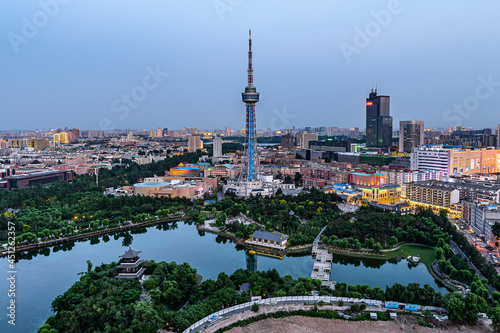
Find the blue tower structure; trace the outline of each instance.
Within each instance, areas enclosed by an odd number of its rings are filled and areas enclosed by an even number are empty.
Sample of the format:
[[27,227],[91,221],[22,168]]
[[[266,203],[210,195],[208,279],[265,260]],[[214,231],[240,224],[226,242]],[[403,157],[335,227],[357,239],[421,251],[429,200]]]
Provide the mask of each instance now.
[[244,93],[242,93],[242,99],[246,106],[246,139],[245,137],[246,147],[246,178],[247,182],[256,180],[258,173],[257,147],[256,124],[255,103],[259,101],[259,94],[253,84],[252,50],[251,29],[249,32],[248,70],[247,68],[248,83]]

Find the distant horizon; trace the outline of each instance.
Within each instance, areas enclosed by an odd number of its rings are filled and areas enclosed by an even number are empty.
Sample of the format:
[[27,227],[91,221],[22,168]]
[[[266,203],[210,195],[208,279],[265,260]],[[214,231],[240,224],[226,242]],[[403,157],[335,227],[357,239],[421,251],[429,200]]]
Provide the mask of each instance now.
[[[166,127],[142,128],[128,128],[108,130],[96,129],[89,129],[78,127],[71,127],[65,126],[68,130],[77,129],[81,131],[104,131],[109,132],[132,131],[155,131]],[[0,130],[0,133],[15,133],[20,132],[39,131],[43,131],[47,132],[53,130],[64,129],[64,127],[57,127],[59,128],[51,127],[53,128],[46,129],[46,128],[14,130]],[[307,126],[296,127],[295,130],[303,129],[306,127],[314,128],[325,127],[327,128],[332,127],[340,128],[344,129],[349,128],[354,128],[358,126],[349,127],[327,126],[311,126],[307,125]],[[475,131],[478,130],[491,129],[493,133],[499,127],[489,127],[477,128],[461,126],[463,129]],[[201,131],[212,132],[218,130],[223,130],[226,128],[221,128],[207,129],[192,127],[184,127],[188,129],[196,128],[197,131]],[[433,129],[437,131],[444,131],[455,126],[445,127],[429,127],[425,126],[424,129]],[[280,129],[271,129],[271,131],[281,131],[290,130],[293,128],[284,128]],[[393,132],[399,132],[399,126],[393,126]],[[235,131],[240,131],[245,128],[229,128],[230,130]],[[270,128],[258,128],[257,131],[268,131]],[[168,129],[174,132],[184,130],[181,128],[177,129]],[[365,128],[358,127],[360,132],[364,132]],[[337,136],[343,136],[341,135],[334,135]]]

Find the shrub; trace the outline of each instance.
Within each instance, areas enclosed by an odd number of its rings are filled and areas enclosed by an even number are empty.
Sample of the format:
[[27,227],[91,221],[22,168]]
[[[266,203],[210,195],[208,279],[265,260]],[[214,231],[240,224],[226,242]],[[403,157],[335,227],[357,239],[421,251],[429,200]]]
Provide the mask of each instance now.
[[260,307],[259,308],[259,304],[258,303],[254,303],[252,306],[251,310],[254,312],[258,312]]

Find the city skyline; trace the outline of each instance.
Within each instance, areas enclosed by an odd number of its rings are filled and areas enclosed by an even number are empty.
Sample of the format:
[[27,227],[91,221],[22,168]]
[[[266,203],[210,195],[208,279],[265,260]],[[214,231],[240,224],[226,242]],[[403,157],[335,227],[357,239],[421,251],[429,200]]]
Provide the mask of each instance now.
[[[498,29],[495,13],[500,5],[491,1],[484,5],[446,2],[430,6],[424,3],[375,2],[368,4],[325,4],[244,2],[220,8],[211,3],[195,7],[186,4],[153,2],[145,6],[129,2],[109,2],[102,4],[79,4],[58,2],[56,7],[47,8],[38,4],[3,3],[0,17],[4,23],[2,62],[6,67],[0,96],[3,119],[0,129],[76,127],[89,129],[154,128],[160,123],[169,128],[196,127],[218,127],[244,128],[237,87],[243,82],[244,76],[239,69],[246,61],[246,46],[242,39],[250,27],[258,37],[257,47],[263,54],[254,64],[260,74],[254,80],[262,89],[260,128],[283,128],[321,125],[344,127],[363,127],[364,98],[372,83],[377,81],[379,90],[391,96],[394,121],[413,119],[415,114],[430,127],[460,126],[482,128],[498,122],[494,114],[500,98],[496,58],[500,47],[488,38]],[[93,26],[89,29],[82,13],[94,14]],[[110,28],[109,16],[113,13],[128,19],[117,17]],[[413,99],[414,95],[424,95],[426,99]],[[25,115],[21,127],[18,114]],[[121,98],[134,93],[136,98]]]

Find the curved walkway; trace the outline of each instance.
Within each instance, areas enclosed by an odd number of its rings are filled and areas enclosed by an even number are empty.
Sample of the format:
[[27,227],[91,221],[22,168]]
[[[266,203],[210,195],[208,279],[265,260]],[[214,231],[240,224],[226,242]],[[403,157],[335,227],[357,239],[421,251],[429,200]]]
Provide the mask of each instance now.
[[[279,297],[266,299],[240,304],[211,314],[200,320],[186,329],[183,333],[206,331],[204,332],[215,332],[216,330],[243,319],[257,315],[261,313],[268,313],[280,311],[307,309],[313,308],[313,305],[304,305],[305,302],[314,304],[322,301],[327,304],[336,303],[341,300],[347,306],[340,307],[337,305],[323,305],[322,309],[344,310],[352,304],[359,303],[364,303],[368,305],[367,311],[380,310],[385,309],[384,302],[377,300],[349,298],[345,297],[317,296],[296,296],[292,297]],[[427,310],[443,312],[443,308],[424,306],[418,306],[419,311]],[[259,305],[264,312],[259,311],[258,313],[253,312],[247,313],[255,302]],[[404,303],[398,303],[401,305],[407,305]]]

